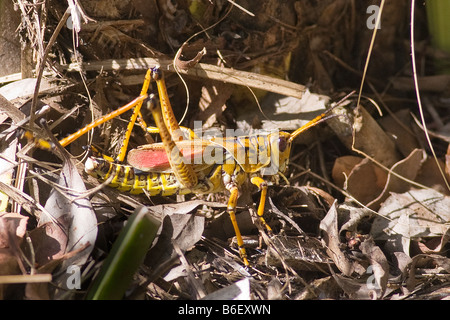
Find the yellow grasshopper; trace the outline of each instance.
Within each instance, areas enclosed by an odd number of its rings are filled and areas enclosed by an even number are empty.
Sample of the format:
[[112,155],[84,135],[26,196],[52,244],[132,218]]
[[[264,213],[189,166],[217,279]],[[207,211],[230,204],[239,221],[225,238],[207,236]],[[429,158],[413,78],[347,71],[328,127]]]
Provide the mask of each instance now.
[[[235,232],[240,255],[245,265],[249,265],[242,238],[235,215],[240,186],[248,180],[259,188],[261,194],[257,214],[262,224],[271,232],[263,217],[268,184],[264,177],[271,177],[283,172],[287,169],[292,142],[300,134],[324,120],[331,109],[315,118],[292,133],[280,132],[260,133],[246,136],[198,138],[191,129],[180,127],[176,120],[169,100],[161,70],[157,67],[147,71],[140,96],[131,102],[60,141],[61,146],[66,146],[85,133],[97,126],[135,107],[129,123],[125,138],[118,156],[115,160],[108,157],[89,157],[85,164],[85,171],[99,179],[110,181],[109,186],[135,194],[146,192],[151,196],[195,193],[201,194],[222,192],[228,190],[230,194],[227,209]],[[126,165],[122,164],[125,158],[131,131],[137,120],[148,132],[159,133],[162,142],[141,146],[128,152]],[[144,101],[152,114],[157,127],[147,127],[143,121],[140,109]],[[153,94],[146,96],[152,78],[155,80],[158,90],[159,102]]]

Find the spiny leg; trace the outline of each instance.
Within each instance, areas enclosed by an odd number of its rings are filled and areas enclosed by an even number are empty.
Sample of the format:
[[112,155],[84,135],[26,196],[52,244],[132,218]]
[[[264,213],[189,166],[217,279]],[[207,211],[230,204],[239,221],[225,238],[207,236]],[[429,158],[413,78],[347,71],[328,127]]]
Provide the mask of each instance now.
[[[138,115],[141,120],[139,120],[143,122],[143,118],[140,110],[142,105],[143,101],[139,101],[136,105],[127,127],[127,130],[125,134],[125,137],[122,143],[119,153],[116,158],[116,161],[120,162],[124,161],[132,131]],[[149,69],[146,73],[140,96],[146,95],[150,84],[152,71]],[[141,123],[141,126],[146,124],[145,123]]]
[[250,265],[247,259],[247,255],[244,246],[244,244],[236,218],[235,214],[236,210],[238,195],[239,191],[237,186],[235,184],[226,187],[230,192],[230,197],[228,203],[227,210],[234,229],[237,241],[239,252],[242,259],[245,265],[248,266]]
[[[132,113],[136,115],[132,124],[133,125],[129,124],[128,128],[133,127],[137,116],[138,116],[142,119],[142,114],[141,116],[140,108],[143,102],[147,97],[147,93],[149,85],[151,78],[151,70],[148,70],[145,79],[141,92],[140,96],[135,99],[127,104],[96,120],[92,122],[86,126],[72,134],[60,140],[59,143],[64,147],[70,144],[80,137],[96,127],[126,112],[136,106],[138,110]],[[34,139],[38,144],[40,148],[45,149],[51,149],[52,147],[50,143],[46,143],[41,139],[35,139],[30,132],[24,134],[24,138],[30,139]],[[125,143],[126,145],[121,148],[126,151],[128,143],[129,137]],[[145,126],[144,120],[140,120],[141,122],[141,126]],[[119,156],[124,160],[124,154]],[[128,135],[129,128],[127,132]]]
[[257,214],[260,220],[263,225],[267,230],[271,234],[272,230],[263,217],[268,186],[267,187],[267,182],[263,179],[260,177],[256,176],[251,178],[251,183],[257,186],[260,191],[261,189],[261,194],[260,201],[258,207]]
[[152,76],[156,83],[158,91],[163,118],[166,126],[174,141],[179,141],[185,139],[178,123],[174,115],[173,111],[168,95],[166,87],[164,78],[161,70],[158,66],[152,69]]
[[118,116],[131,109],[136,105],[143,102],[147,98],[147,94],[140,96],[129,103],[116,110],[89,124],[85,127],[72,134],[65,138],[60,140],[59,143],[64,147],[68,145],[89,131],[98,126]]
[[198,185],[198,177],[191,164],[187,163],[186,162],[180,150],[175,143],[170,132],[168,130],[165,124],[161,110],[156,101],[153,95],[148,99],[149,108],[151,111],[158,129],[172,170],[177,178],[186,188],[191,189]]

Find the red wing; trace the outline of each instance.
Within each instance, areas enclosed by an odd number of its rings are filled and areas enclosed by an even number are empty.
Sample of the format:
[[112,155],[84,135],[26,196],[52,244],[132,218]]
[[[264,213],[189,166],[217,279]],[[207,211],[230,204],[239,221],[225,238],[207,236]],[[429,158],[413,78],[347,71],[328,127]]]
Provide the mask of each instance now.
[[[162,143],[153,143],[155,144],[144,145],[132,150],[128,152],[127,160],[128,164],[141,171],[156,171],[154,172],[170,170],[170,164],[166,152]],[[176,142],[187,162],[193,164],[202,163],[201,158],[203,154],[204,147],[208,146],[208,141],[198,140],[187,140],[178,142]]]

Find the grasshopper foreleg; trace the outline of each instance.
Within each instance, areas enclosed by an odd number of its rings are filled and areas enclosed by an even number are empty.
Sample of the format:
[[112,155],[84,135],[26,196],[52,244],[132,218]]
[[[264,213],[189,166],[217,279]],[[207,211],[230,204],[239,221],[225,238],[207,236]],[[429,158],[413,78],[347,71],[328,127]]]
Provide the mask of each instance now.
[[257,186],[261,192],[260,201],[258,207],[257,214],[260,220],[260,221],[270,234],[272,230],[263,217],[268,186],[266,181],[260,177],[259,176],[255,176],[251,178],[251,183]]
[[237,241],[239,252],[242,259],[245,265],[248,266],[250,265],[247,259],[246,251],[244,247],[244,243],[238,225],[235,214],[236,212],[237,201],[239,193],[239,190],[236,184],[232,183],[226,184],[226,188],[230,193],[230,197],[228,201],[227,211],[234,229]]

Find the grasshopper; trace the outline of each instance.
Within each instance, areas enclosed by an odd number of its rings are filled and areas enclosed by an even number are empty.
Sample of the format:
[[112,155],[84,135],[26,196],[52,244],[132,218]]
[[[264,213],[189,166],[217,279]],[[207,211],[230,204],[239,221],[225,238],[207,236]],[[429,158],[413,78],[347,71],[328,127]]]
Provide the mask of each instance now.
[[[174,115],[168,96],[161,70],[157,66],[147,71],[141,92],[138,98],[94,122],[60,141],[61,146],[66,146],[82,135],[97,126],[129,110],[134,108],[120,152],[115,160],[109,157],[89,157],[85,164],[85,171],[98,179],[110,181],[109,186],[134,194],[146,192],[151,196],[158,195],[189,194],[187,193],[204,194],[229,191],[230,195],[227,206],[227,210],[235,232],[240,255],[245,266],[250,266],[242,238],[235,216],[240,187],[248,180],[261,191],[257,214],[260,221],[270,233],[272,231],[263,218],[268,183],[266,179],[285,172],[288,166],[291,147],[294,139],[306,130],[325,120],[330,110],[318,116],[293,132],[276,132],[257,134],[248,136],[199,138],[188,128],[180,127]],[[137,120],[148,133],[159,133],[162,142],[145,145],[129,151],[127,157],[128,164],[123,164],[126,154],[131,131]],[[142,119],[141,108],[144,102],[151,112],[157,127],[148,127]],[[159,102],[153,94],[146,95],[152,78],[156,82],[159,98]]]

